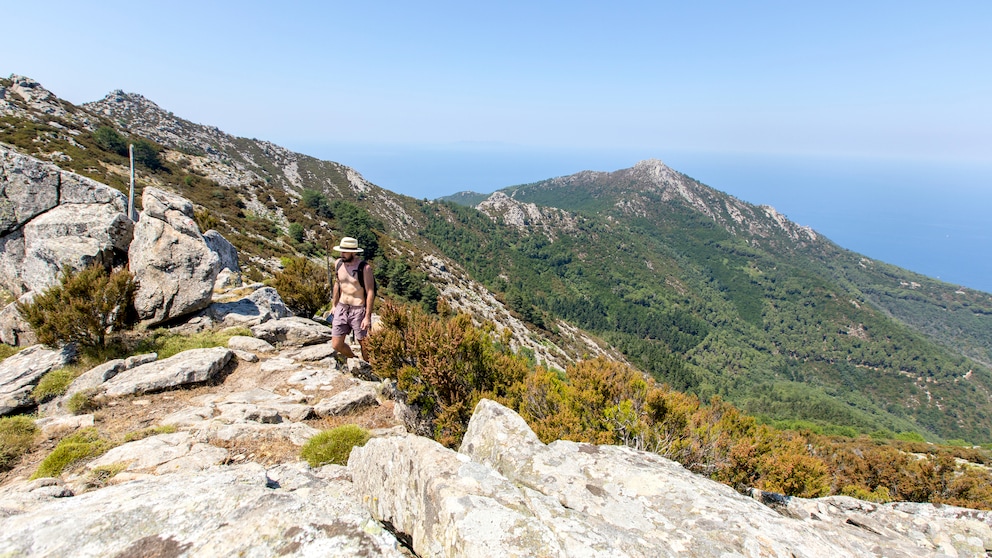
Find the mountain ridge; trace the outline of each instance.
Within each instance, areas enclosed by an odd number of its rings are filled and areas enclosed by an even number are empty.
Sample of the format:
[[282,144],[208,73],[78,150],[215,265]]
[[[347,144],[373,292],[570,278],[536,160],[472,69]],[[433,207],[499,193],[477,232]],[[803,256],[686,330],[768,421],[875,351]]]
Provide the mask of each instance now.
[[[589,342],[564,343],[570,329],[580,325],[621,350],[627,359],[659,379],[704,396],[722,395],[767,418],[825,418],[862,429],[922,430],[930,436],[991,440],[988,422],[991,381],[986,367],[955,359],[954,352],[989,360],[992,349],[986,317],[992,315],[987,294],[963,291],[843,250],[806,227],[793,224],[768,206],[752,206],[651,160],[611,173],[587,171],[503,190],[521,213],[511,219],[494,208],[485,216],[444,203],[413,200],[366,182],[355,169],[293,153],[268,142],[231,136],[213,128],[184,121],[141,96],[115,92],[78,110],[27,79],[14,76],[0,84],[18,95],[20,102],[4,93],[0,111],[7,118],[28,118],[38,128],[26,131],[19,121],[7,121],[2,135],[65,166],[80,165],[86,150],[72,151],[72,142],[104,124],[159,142],[166,169],[141,173],[139,180],[176,189],[221,224],[250,261],[249,273],[276,270],[278,254],[302,253],[319,260],[325,240],[341,234],[340,214],[329,218],[306,206],[307,189],[362,210],[380,220],[376,233],[388,258],[407,258],[445,288],[454,281],[441,271],[454,271],[469,289],[445,293],[460,304],[469,290],[496,294],[473,308],[482,320],[494,316],[491,304],[505,304],[516,323],[515,339],[537,351],[548,341],[559,347],[539,353],[544,360],[581,358]],[[121,168],[96,160],[91,173],[121,187]],[[289,241],[284,232],[292,222],[303,225],[303,242]],[[61,130],[76,121],[76,136]]]

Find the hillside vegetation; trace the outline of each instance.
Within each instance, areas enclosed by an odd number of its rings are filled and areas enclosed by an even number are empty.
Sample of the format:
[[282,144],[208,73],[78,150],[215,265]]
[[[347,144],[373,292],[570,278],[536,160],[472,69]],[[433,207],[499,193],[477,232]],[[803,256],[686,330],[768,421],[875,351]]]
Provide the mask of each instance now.
[[615,173],[588,172],[504,190],[505,203],[480,210],[445,202],[428,202],[397,195],[365,181],[354,169],[291,152],[261,140],[240,138],[173,116],[139,95],[114,92],[102,100],[77,107],[60,100],[29,80],[0,80],[0,142],[126,191],[128,173],[122,143],[142,145],[137,184],[171,189],[195,202],[200,227],[216,229],[238,247],[247,276],[258,281],[282,270],[285,256],[305,257],[325,266],[329,246],[345,234],[358,236],[376,265],[384,294],[434,310],[437,291],[427,283],[426,255],[442,255],[451,268],[483,284],[531,328],[530,334],[551,344],[563,341],[567,328],[580,327],[622,352],[628,362],[660,383],[708,401],[715,395],[766,422],[800,423],[824,433],[914,433],[928,440],[992,441],[992,374],[984,363],[992,361],[992,302],[988,294],[966,291],[850,253],[766,208],[748,205],[651,160]]

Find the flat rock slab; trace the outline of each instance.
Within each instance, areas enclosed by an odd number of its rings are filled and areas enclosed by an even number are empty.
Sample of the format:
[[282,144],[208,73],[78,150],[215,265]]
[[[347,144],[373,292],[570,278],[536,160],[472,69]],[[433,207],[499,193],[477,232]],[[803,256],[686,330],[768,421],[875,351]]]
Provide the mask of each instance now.
[[170,434],[163,434],[124,444],[114,448],[103,455],[87,464],[87,469],[91,470],[116,464],[126,464],[125,471],[136,472],[147,471],[159,474],[174,472],[192,472],[204,470],[225,460],[229,453],[226,449],[198,442],[188,432],[178,432]]
[[274,345],[282,345],[299,347],[329,342],[331,338],[331,329],[312,320],[298,317],[288,317],[266,322],[251,328],[252,335],[261,339],[265,340]]
[[75,356],[71,349],[53,350],[41,345],[34,345],[23,350],[0,363],[0,416],[10,414],[35,404],[30,393],[44,375],[53,370],[69,364]]
[[379,405],[377,398],[377,391],[373,383],[363,382],[358,385],[349,388],[317,403],[313,408],[314,412],[320,417],[337,416],[350,414],[366,407]]
[[205,348],[188,350],[166,359],[142,365],[120,373],[103,384],[104,393],[110,396],[118,396],[159,391],[185,385],[201,383],[211,380],[227,365],[234,356],[233,352],[225,348]]
[[269,472],[257,464],[216,468],[201,472],[143,478],[72,497],[50,498],[28,503],[21,513],[0,518],[0,555],[29,557],[184,556],[211,557],[248,556],[267,558],[279,556],[374,557],[403,557],[395,537],[374,521],[358,502],[348,481],[341,479],[341,468],[330,469],[325,479],[323,470],[308,471],[305,464],[288,465]]

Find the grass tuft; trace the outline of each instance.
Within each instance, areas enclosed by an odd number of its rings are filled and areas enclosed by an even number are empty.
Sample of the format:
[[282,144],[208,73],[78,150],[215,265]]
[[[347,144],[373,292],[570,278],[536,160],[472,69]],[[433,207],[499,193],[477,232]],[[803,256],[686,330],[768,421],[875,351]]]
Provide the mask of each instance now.
[[68,467],[83,460],[98,456],[110,449],[111,445],[108,441],[100,438],[96,428],[86,428],[62,439],[51,453],[44,459],[31,477],[31,479],[50,477],[57,477]]
[[350,424],[323,431],[309,439],[303,446],[300,453],[301,457],[307,461],[311,467],[317,467],[328,464],[346,465],[352,449],[357,446],[362,447],[371,437],[368,431],[356,425]]
[[33,443],[38,431],[32,418],[24,415],[6,417],[0,417],[0,472],[12,468],[19,458],[29,450]]

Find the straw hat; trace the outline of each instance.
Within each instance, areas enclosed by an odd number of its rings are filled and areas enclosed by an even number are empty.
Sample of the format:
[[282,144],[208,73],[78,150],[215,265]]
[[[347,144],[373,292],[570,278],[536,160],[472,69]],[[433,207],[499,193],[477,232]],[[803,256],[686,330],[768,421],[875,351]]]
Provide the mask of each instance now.
[[358,247],[358,242],[355,238],[349,237],[343,237],[340,242],[340,245],[334,246],[333,250],[340,252],[344,252],[361,253],[365,251],[363,249]]

